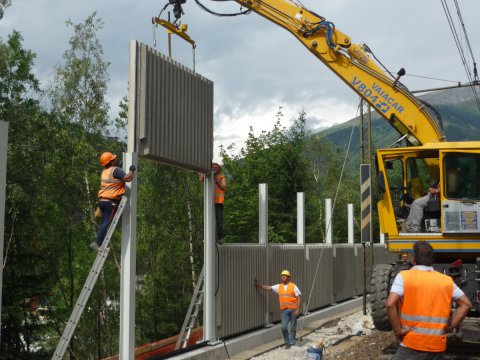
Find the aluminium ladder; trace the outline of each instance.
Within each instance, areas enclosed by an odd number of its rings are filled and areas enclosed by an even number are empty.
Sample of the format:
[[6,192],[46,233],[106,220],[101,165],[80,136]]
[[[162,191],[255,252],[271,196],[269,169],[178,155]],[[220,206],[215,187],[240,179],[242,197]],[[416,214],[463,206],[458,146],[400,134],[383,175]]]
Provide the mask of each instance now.
[[127,198],[123,196],[112,221],[109,227],[103,243],[98,252],[94,263],[92,267],[72,313],[69,319],[52,358],[52,360],[62,360],[67,349],[76,327],[84,310],[90,295],[93,289],[110,250],[108,246],[114,231],[126,204]]
[[200,274],[195,286],[191,301],[181,330],[176,343],[175,350],[182,349],[186,348],[196,321],[201,306],[203,301],[204,295],[204,269],[203,267]]

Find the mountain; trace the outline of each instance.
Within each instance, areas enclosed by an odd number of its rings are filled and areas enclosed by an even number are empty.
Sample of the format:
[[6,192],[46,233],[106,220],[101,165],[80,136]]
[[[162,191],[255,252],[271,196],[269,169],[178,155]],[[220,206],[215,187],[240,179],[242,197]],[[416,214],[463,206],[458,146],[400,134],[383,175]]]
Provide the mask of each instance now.
[[[442,117],[446,137],[448,141],[480,141],[480,111],[476,104],[471,87],[465,87],[440,91],[418,97],[424,101],[435,107]],[[339,125],[334,126],[316,134],[325,137],[329,140],[336,146],[345,149],[353,126],[355,127],[351,145],[351,150],[359,150],[359,118],[357,117]],[[382,118],[372,110],[372,148],[384,148],[389,146],[395,142],[399,136],[397,132]]]

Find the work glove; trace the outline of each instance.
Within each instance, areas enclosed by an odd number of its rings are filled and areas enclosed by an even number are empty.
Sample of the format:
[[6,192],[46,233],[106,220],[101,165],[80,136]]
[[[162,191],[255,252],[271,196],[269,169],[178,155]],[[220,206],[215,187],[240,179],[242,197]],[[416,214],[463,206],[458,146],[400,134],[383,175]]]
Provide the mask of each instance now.
[[136,167],[133,165],[132,164],[129,168],[130,171],[135,172],[136,171]]

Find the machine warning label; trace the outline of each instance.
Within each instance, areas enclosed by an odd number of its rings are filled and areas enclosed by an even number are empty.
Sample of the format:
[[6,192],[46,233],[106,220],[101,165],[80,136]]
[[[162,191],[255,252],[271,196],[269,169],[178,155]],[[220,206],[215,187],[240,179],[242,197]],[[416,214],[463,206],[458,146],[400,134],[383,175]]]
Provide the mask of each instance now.
[[461,214],[461,226],[462,230],[477,230],[478,228],[477,212],[475,211],[462,211]]
[[405,109],[396,101],[394,97],[390,95],[387,91],[383,90],[380,85],[374,82],[371,88],[355,76],[352,81],[353,87],[379,109],[382,113],[386,113],[392,108],[396,110],[400,115]]

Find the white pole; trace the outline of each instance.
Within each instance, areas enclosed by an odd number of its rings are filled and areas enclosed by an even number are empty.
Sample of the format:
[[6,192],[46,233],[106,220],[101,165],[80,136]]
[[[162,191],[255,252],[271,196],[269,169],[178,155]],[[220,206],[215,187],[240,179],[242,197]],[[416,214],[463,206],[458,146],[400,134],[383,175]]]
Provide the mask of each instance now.
[[215,263],[216,259],[215,254],[215,227],[214,204],[214,176],[213,172],[210,174],[206,174],[205,178],[204,195],[204,254],[205,280],[205,291],[204,314],[204,340],[214,343],[218,339],[216,338],[215,309],[215,296],[216,268]]
[[354,208],[353,204],[349,204],[347,205],[348,211],[348,244],[354,244]]
[[305,200],[304,193],[302,192],[298,192],[297,195],[297,244],[304,245],[305,243]]
[[[134,359],[135,335],[135,301],[136,279],[136,225],[137,203],[137,176],[136,173],[131,183],[126,183],[128,200],[122,215],[122,232],[121,255],[121,273],[120,296],[120,346],[119,348],[120,360],[129,360]],[[129,153],[124,153],[124,169],[127,173],[130,165],[138,166],[137,153],[131,152]]]
[[[6,190],[7,157],[8,141],[8,123],[0,120],[0,251],[1,259],[3,260],[4,244],[4,228],[5,212]],[[1,311],[2,299],[3,277],[3,262],[1,263],[0,270],[0,330],[1,328]],[[1,343],[1,331],[0,333],[0,345]]]
[[[119,354],[120,360],[129,360],[134,359],[135,335],[135,307],[136,273],[136,225],[137,203],[137,176],[135,175],[133,181],[127,184],[127,192],[128,199],[122,215],[121,270],[120,297],[120,323]],[[127,149],[128,153],[124,154],[124,169],[127,170],[131,164],[136,166],[138,162],[135,145],[135,111],[136,91],[135,87],[136,79],[136,41],[130,41],[129,85],[128,130],[127,139]]]
[[259,184],[259,244],[268,244],[268,184],[262,183],[264,184]]
[[380,242],[381,244],[385,244],[385,234],[381,232],[380,233]]
[[332,219],[332,200],[330,199],[325,199],[325,229],[326,237],[325,242],[328,244],[332,244],[332,226],[333,228]]

